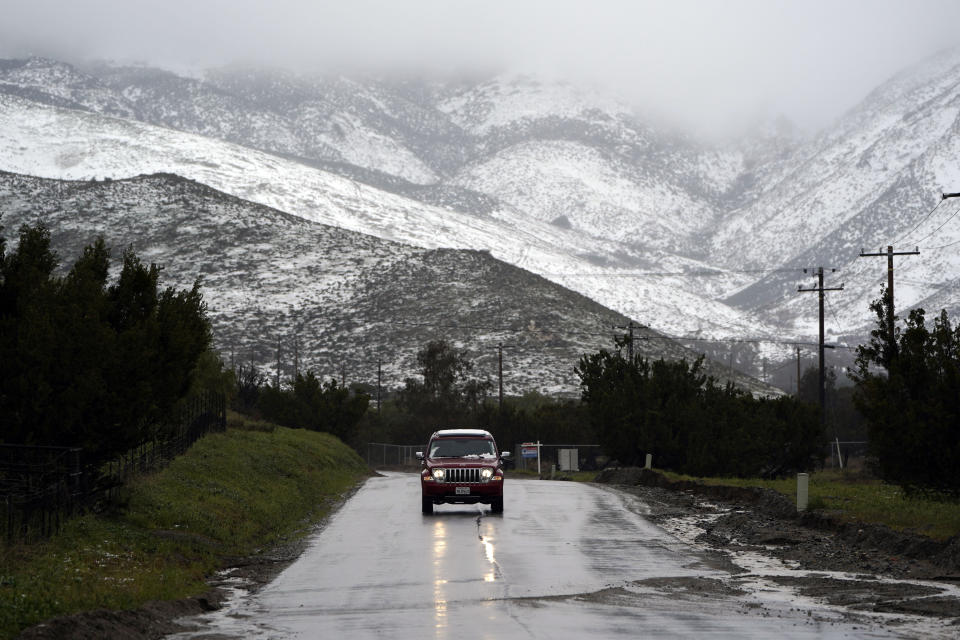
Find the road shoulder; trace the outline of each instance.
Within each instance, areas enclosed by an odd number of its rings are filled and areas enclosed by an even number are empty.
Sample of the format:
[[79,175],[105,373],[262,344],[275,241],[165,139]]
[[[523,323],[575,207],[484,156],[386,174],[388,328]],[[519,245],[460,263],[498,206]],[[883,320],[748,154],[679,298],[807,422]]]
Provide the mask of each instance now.
[[844,606],[863,611],[933,617],[960,625],[960,568],[957,539],[943,543],[876,525],[843,522],[826,514],[798,514],[792,500],[770,489],[713,486],[671,481],[652,470],[620,469],[600,473],[598,482],[636,496],[651,509],[648,518],[686,543],[706,552],[724,554],[746,574],[761,572],[765,561],[770,574],[764,578],[806,597],[814,598],[831,605]]

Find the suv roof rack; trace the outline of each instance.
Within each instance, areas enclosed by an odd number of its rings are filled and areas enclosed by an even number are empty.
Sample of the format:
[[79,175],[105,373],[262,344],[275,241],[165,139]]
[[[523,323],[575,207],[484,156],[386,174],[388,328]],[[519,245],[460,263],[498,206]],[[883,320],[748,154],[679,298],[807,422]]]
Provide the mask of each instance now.
[[477,437],[492,438],[492,434],[486,430],[474,429],[446,429],[436,431],[432,437]]

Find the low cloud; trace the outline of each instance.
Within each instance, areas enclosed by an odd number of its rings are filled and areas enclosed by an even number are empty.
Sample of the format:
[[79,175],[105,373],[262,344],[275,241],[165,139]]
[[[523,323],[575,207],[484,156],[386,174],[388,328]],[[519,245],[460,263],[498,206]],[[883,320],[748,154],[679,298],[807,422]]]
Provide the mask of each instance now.
[[682,125],[719,135],[759,117],[783,114],[808,130],[823,127],[900,69],[957,42],[955,25],[960,24],[960,4],[952,0],[830,0],[742,0],[586,1],[358,0],[319,3],[311,0],[150,0],[134,2],[127,0],[34,0],[8,3],[0,30],[0,54],[7,56],[38,54],[73,60],[102,58],[178,67],[206,67],[238,62],[287,67],[303,71],[453,73],[519,70],[608,87],[650,112],[661,114]]

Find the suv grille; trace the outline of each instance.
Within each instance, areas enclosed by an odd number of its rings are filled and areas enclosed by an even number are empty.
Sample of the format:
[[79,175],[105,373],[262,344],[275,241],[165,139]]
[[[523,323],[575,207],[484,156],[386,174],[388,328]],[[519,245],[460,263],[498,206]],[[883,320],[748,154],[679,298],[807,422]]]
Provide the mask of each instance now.
[[481,482],[480,473],[480,468],[446,468],[444,482],[449,483],[477,483]]

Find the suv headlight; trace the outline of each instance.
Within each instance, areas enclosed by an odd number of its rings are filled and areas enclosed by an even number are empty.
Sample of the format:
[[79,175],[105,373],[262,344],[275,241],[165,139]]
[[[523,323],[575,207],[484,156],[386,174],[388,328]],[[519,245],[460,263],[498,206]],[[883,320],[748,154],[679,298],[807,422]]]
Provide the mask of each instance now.
[[436,481],[443,481],[445,477],[445,470],[438,468],[439,469],[434,469],[432,473],[433,477]]
[[493,469],[489,468],[483,468],[480,473],[481,478],[484,480],[488,480],[492,477],[493,473]]

